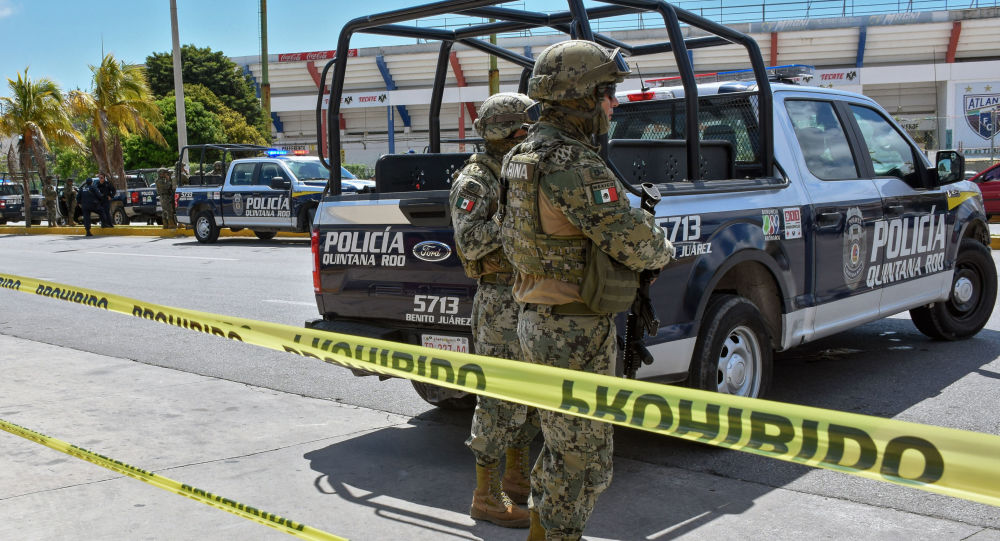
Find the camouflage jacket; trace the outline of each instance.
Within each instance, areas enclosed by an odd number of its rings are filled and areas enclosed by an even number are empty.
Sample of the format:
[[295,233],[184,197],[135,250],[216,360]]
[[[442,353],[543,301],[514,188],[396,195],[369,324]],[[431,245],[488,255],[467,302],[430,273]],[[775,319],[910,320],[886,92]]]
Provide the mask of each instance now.
[[591,244],[632,270],[659,269],[668,263],[672,251],[663,231],[652,217],[640,209],[631,207],[624,188],[593,148],[571,137],[554,124],[543,121],[535,125],[524,142],[514,148],[503,160],[503,174],[509,185],[505,218],[501,234],[506,253],[518,273],[513,290],[518,301],[546,304],[559,304],[581,301],[579,286]]
[[499,232],[499,227],[492,217],[497,211],[500,193],[499,174],[500,162],[487,153],[478,153],[471,156],[452,184],[449,199],[457,253],[468,276],[475,278],[485,274],[498,273],[509,273],[513,270],[503,253]]

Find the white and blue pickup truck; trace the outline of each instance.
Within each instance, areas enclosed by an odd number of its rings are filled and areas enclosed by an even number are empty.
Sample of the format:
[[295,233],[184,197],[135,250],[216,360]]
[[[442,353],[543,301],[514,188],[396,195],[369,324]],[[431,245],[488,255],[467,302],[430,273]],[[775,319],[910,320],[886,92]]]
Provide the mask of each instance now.
[[[643,186],[661,195],[651,212],[674,246],[674,257],[648,289],[655,316],[652,328],[629,339],[627,317],[619,318],[622,349],[616,374],[751,397],[764,396],[772,379],[772,354],[907,310],[918,330],[936,340],[957,340],[976,335],[990,319],[997,296],[997,277],[982,196],[976,184],[964,180],[964,159],[956,152],[942,151],[933,164],[901,127],[873,99],[854,93],[788,84],[792,78],[766,68],[752,39],[676,8],[680,20],[746,46],[754,66],[750,81],[696,82],[682,44],[703,47],[710,38],[679,39],[668,44],[616,45],[635,54],[674,49],[684,80],[683,87],[621,91],[611,123],[606,156],[627,188]],[[474,353],[469,324],[476,283],[466,277],[456,254],[448,196],[452,176],[467,154],[386,155],[376,165],[376,186],[372,194],[326,193],[318,208],[313,232],[314,286],[320,318],[306,323],[308,327]],[[413,384],[424,400],[442,407],[470,406],[469,395],[420,383]],[[394,28],[366,20],[348,24],[380,34]],[[536,14],[507,15],[514,26]],[[574,20],[573,13],[560,13],[547,20]],[[338,104],[336,76],[329,103]],[[502,19],[506,11],[477,10]],[[461,10],[467,2],[456,1],[450,9]],[[617,11],[591,11],[591,18]],[[336,132],[331,131],[331,148],[337,148]],[[639,198],[629,193],[632,206],[639,206]],[[674,8],[655,2],[663,12]]]
[[[233,230],[250,229],[261,239],[272,239],[278,231],[297,232],[308,232],[317,206],[327,182],[326,171],[315,156],[277,156],[239,159],[232,161],[224,178],[210,175],[192,175],[189,185],[177,187],[175,194],[177,223],[193,226],[195,238],[202,243],[214,243],[223,227]],[[358,179],[341,167],[341,181],[347,192],[362,192],[374,188],[374,181]]]

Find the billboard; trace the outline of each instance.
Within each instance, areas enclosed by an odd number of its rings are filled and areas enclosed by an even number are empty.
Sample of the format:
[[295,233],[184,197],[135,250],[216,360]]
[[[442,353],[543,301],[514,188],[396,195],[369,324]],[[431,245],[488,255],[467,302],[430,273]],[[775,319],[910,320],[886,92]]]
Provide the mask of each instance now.
[[991,81],[987,82],[971,82],[959,83],[955,85],[955,109],[953,113],[955,117],[955,147],[960,147],[964,149],[988,149],[995,143],[1000,144],[1000,137],[998,137],[998,120],[1000,120],[1000,81]]

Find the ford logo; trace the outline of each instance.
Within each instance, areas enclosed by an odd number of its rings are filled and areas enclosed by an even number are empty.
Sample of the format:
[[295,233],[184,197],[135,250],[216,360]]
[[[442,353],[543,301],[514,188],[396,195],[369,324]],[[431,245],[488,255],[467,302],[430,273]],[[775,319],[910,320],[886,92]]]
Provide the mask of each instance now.
[[438,262],[443,261],[451,255],[452,250],[447,244],[437,241],[424,241],[415,245],[412,250],[413,255],[420,260],[431,262]]

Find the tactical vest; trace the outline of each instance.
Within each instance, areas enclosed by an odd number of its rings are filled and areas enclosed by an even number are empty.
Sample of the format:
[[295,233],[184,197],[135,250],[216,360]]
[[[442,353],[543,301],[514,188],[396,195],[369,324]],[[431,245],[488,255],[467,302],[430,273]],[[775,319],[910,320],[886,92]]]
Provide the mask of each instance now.
[[514,268],[521,273],[549,278],[580,285],[583,279],[589,241],[585,236],[555,236],[544,233],[541,224],[538,200],[540,196],[539,185],[543,161],[548,153],[558,147],[544,146],[532,152],[517,154],[519,147],[512,150],[513,157],[506,161],[502,174],[507,184],[507,202],[501,235],[507,256]]
[[[487,194],[489,203],[488,215],[492,216],[496,211],[499,203],[496,191],[497,191],[499,182],[500,163],[487,153],[475,153],[468,160],[465,167],[456,175],[456,179],[462,175],[467,175],[477,180],[492,193]],[[503,249],[498,249],[476,260],[471,260],[466,258],[456,243],[456,254],[469,278],[478,278],[486,274],[500,273],[507,274],[513,273],[513,268],[505,256]],[[468,167],[475,163],[480,167]]]

